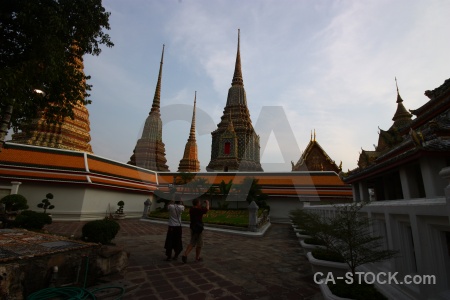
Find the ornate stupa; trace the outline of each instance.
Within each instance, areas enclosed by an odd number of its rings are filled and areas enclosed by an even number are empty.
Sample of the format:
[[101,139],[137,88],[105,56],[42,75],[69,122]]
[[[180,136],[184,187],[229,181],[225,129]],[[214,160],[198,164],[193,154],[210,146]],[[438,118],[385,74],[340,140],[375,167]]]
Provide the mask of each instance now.
[[186,144],[183,157],[180,161],[178,169],[178,172],[200,172],[200,163],[198,160],[198,153],[195,132],[195,124],[196,102],[196,93],[195,91],[193,113],[190,131],[189,137]]
[[[37,117],[30,123],[21,127],[21,132],[13,134],[11,142],[15,143],[71,150],[81,151],[93,153],[91,145],[89,143],[91,139],[90,134],[90,128],[89,113],[83,102],[79,101],[73,108],[74,118],[66,117],[60,124],[48,123],[47,122],[43,112],[39,112]],[[84,72],[84,66],[82,57],[78,57],[73,60],[79,71]]]
[[207,171],[214,171],[218,172],[223,171],[263,171],[260,162],[260,139],[253,128],[247,103],[242,74],[240,52],[240,33],[238,30],[238,39],[237,52],[234,75],[232,81],[231,86],[228,92],[227,102],[220,122],[217,129],[212,133],[211,160],[207,167]]
[[160,105],[161,83],[162,71],[164,52],[164,44],[162,52],[159,73],[155,92],[151,110],[146,120],[141,138],[138,140],[132,155],[128,164],[156,171],[169,171],[168,167],[166,164],[167,161],[165,157],[165,146],[162,140],[162,123],[160,111]]

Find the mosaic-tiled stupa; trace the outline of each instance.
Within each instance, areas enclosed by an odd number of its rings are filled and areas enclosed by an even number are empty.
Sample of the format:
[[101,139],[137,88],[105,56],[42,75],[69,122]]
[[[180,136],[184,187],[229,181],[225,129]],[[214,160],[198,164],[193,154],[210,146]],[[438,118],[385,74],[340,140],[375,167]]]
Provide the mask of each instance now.
[[183,158],[180,161],[178,169],[178,172],[200,172],[200,163],[198,159],[198,150],[196,141],[195,130],[195,124],[196,102],[196,92],[195,92],[193,113],[189,137],[185,147]]
[[164,53],[164,44],[163,47],[157,83],[151,110],[145,122],[145,123],[141,138],[137,142],[135,148],[128,164],[156,171],[170,171],[166,164],[167,160],[165,156],[165,146],[162,140],[162,123],[160,111],[161,82]]
[[247,103],[246,94],[244,87],[241,65],[240,50],[240,34],[238,31],[238,41],[236,61],[234,74],[231,86],[228,92],[227,102],[222,115],[221,120],[216,129],[212,134],[211,159],[209,164],[206,169],[210,172],[233,171],[263,171],[260,162],[260,138],[253,128]]
[[[30,123],[22,126],[21,131],[12,135],[11,142],[15,143],[54,148],[81,151],[93,153],[91,145],[89,144],[91,140],[89,114],[88,110],[82,102],[78,101],[76,105],[73,107],[74,119],[67,117],[60,123],[47,123],[46,119],[43,112],[39,112],[37,117]],[[83,59],[78,56],[75,60],[76,67],[83,72],[84,68]]]

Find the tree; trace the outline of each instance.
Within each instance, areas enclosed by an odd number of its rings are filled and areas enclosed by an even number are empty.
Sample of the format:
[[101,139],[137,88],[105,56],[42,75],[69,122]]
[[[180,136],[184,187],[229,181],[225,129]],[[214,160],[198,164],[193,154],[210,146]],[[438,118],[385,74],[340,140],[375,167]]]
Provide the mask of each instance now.
[[0,203],[4,205],[5,212],[16,212],[16,211],[28,209],[27,200],[23,195],[17,194],[11,194],[4,197],[0,200]]
[[194,179],[190,181],[187,185],[188,190],[192,193],[195,194],[196,198],[200,197],[204,194],[206,190],[210,185],[207,179],[203,177],[195,177]]
[[304,210],[302,212],[294,211],[291,215],[301,223],[302,229],[306,230],[308,234],[321,241],[328,251],[338,254],[348,265],[354,277],[357,267],[367,263],[379,262],[393,257],[399,252],[383,248],[382,236],[372,235],[371,230],[372,220],[360,212],[364,205],[357,203],[353,203],[349,205],[335,206],[336,210],[334,215],[326,217],[315,212]]
[[175,184],[178,185],[182,185],[182,192],[181,196],[184,195],[185,191],[190,188],[189,185],[190,182],[194,179],[195,175],[190,173],[181,172],[175,179]]
[[246,177],[241,184],[239,184],[237,189],[241,195],[246,195],[246,201],[250,204],[253,200],[260,207],[267,207],[266,200],[268,196],[262,192],[262,186],[258,184],[259,180],[252,177]]
[[226,199],[227,197],[230,192],[233,185],[232,179],[227,183],[226,184],[224,180],[222,180],[219,185],[219,189],[220,193],[222,196],[222,200],[219,204],[219,207],[222,208],[227,208],[228,204],[227,206]]
[[[48,122],[60,122],[66,117],[73,117],[72,108],[79,102],[86,104],[90,103],[88,91],[92,88],[87,82],[90,77],[85,75],[79,64],[84,54],[100,55],[100,45],[113,46],[108,34],[104,33],[102,29],[109,29],[109,17],[110,13],[106,12],[100,0],[2,0],[0,4],[0,127],[0,151],[3,146],[3,142],[10,125],[16,130],[20,129],[21,125],[29,123],[39,112],[43,112]],[[35,93],[36,89],[44,93]]]
[[399,252],[394,250],[383,249],[382,236],[373,235],[370,230],[372,222],[368,217],[361,214],[360,211],[363,207],[363,204],[354,203],[350,205],[337,206],[335,216],[330,218],[330,224],[333,229],[333,235],[337,240],[328,245],[329,249],[335,252],[340,253],[350,268],[355,279],[355,272],[357,267],[364,264],[378,262],[394,257]]
[[42,202],[37,205],[38,208],[43,208],[44,210],[44,212],[45,214],[47,209],[52,210],[55,206],[50,203],[50,199],[51,200],[53,199],[53,195],[52,193],[48,193],[47,195],[46,193],[46,198],[41,201]]

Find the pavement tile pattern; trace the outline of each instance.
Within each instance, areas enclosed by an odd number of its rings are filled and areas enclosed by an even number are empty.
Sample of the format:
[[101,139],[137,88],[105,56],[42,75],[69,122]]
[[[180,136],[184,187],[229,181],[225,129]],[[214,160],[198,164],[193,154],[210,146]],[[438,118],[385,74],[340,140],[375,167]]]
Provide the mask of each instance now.
[[[242,236],[227,232],[215,232],[206,228],[204,232],[204,246],[202,252],[203,262],[195,262],[195,249],[190,253],[187,264],[183,264],[180,260],[166,262],[163,248],[167,229],[166,225],[135,219],[119,220],[121,228],[113,242],[130,253],[129,265],[124,272],[102,278],[103,281],[112,283],[125,281],[133,285],[121,299],[187,299],[191,300],[214,299],[320,299],[320,289],[313,281],[313,274],[293,229],[290,224],[272,224],[263,237],[252,237]],[[49,232],[70,236],[81,237],[81,229],[85,222],[56,222],[45,227]],[[183,227],[183,244],[186,248],[190,236],[189,228]]]

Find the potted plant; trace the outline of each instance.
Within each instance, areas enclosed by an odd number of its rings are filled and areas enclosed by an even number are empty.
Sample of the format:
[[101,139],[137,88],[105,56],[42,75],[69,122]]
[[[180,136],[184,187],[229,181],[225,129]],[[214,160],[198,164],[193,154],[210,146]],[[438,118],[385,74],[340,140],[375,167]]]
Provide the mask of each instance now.
[[123,211],[124,204],[124,200],[123,202],[122,200],[117,203],[118,207],[114,215],[114,218],[118,219],[122,219],[126,216]]
[[[356,268],[364,264],[378,262],[394,257],[397,251],[382,248],[382,237],[371,234],[371,220],[359,212],[364,206],[360,204],[354,203],[350,205],[337,206],[335,215],[327,218],[322,217],[310,212],[309,220],[312,221],[308,230],[317,238],[323,242],[326,248],[324,251],[339,255],[355,280],[357,277],[355,276]],[[367,295],[377,294],[377,297],[383,297],[374,287],[363,282],[360,284],[354,280],[353,285],[339,283],[327,285],[322,283],[320,287],[325,298],[329,289],[336,296],[348,298],[352,295],[359,297],[354,299],[369,299]],[[307,253],[310,263],[315,262],[309,258],[317,259],[311,253]],[[358,293],[352,294],[351,290],[358,290]],[[314,250],[315,255],[319,250]],[[337,299],[335,298],[326,298],[327,299]]]

